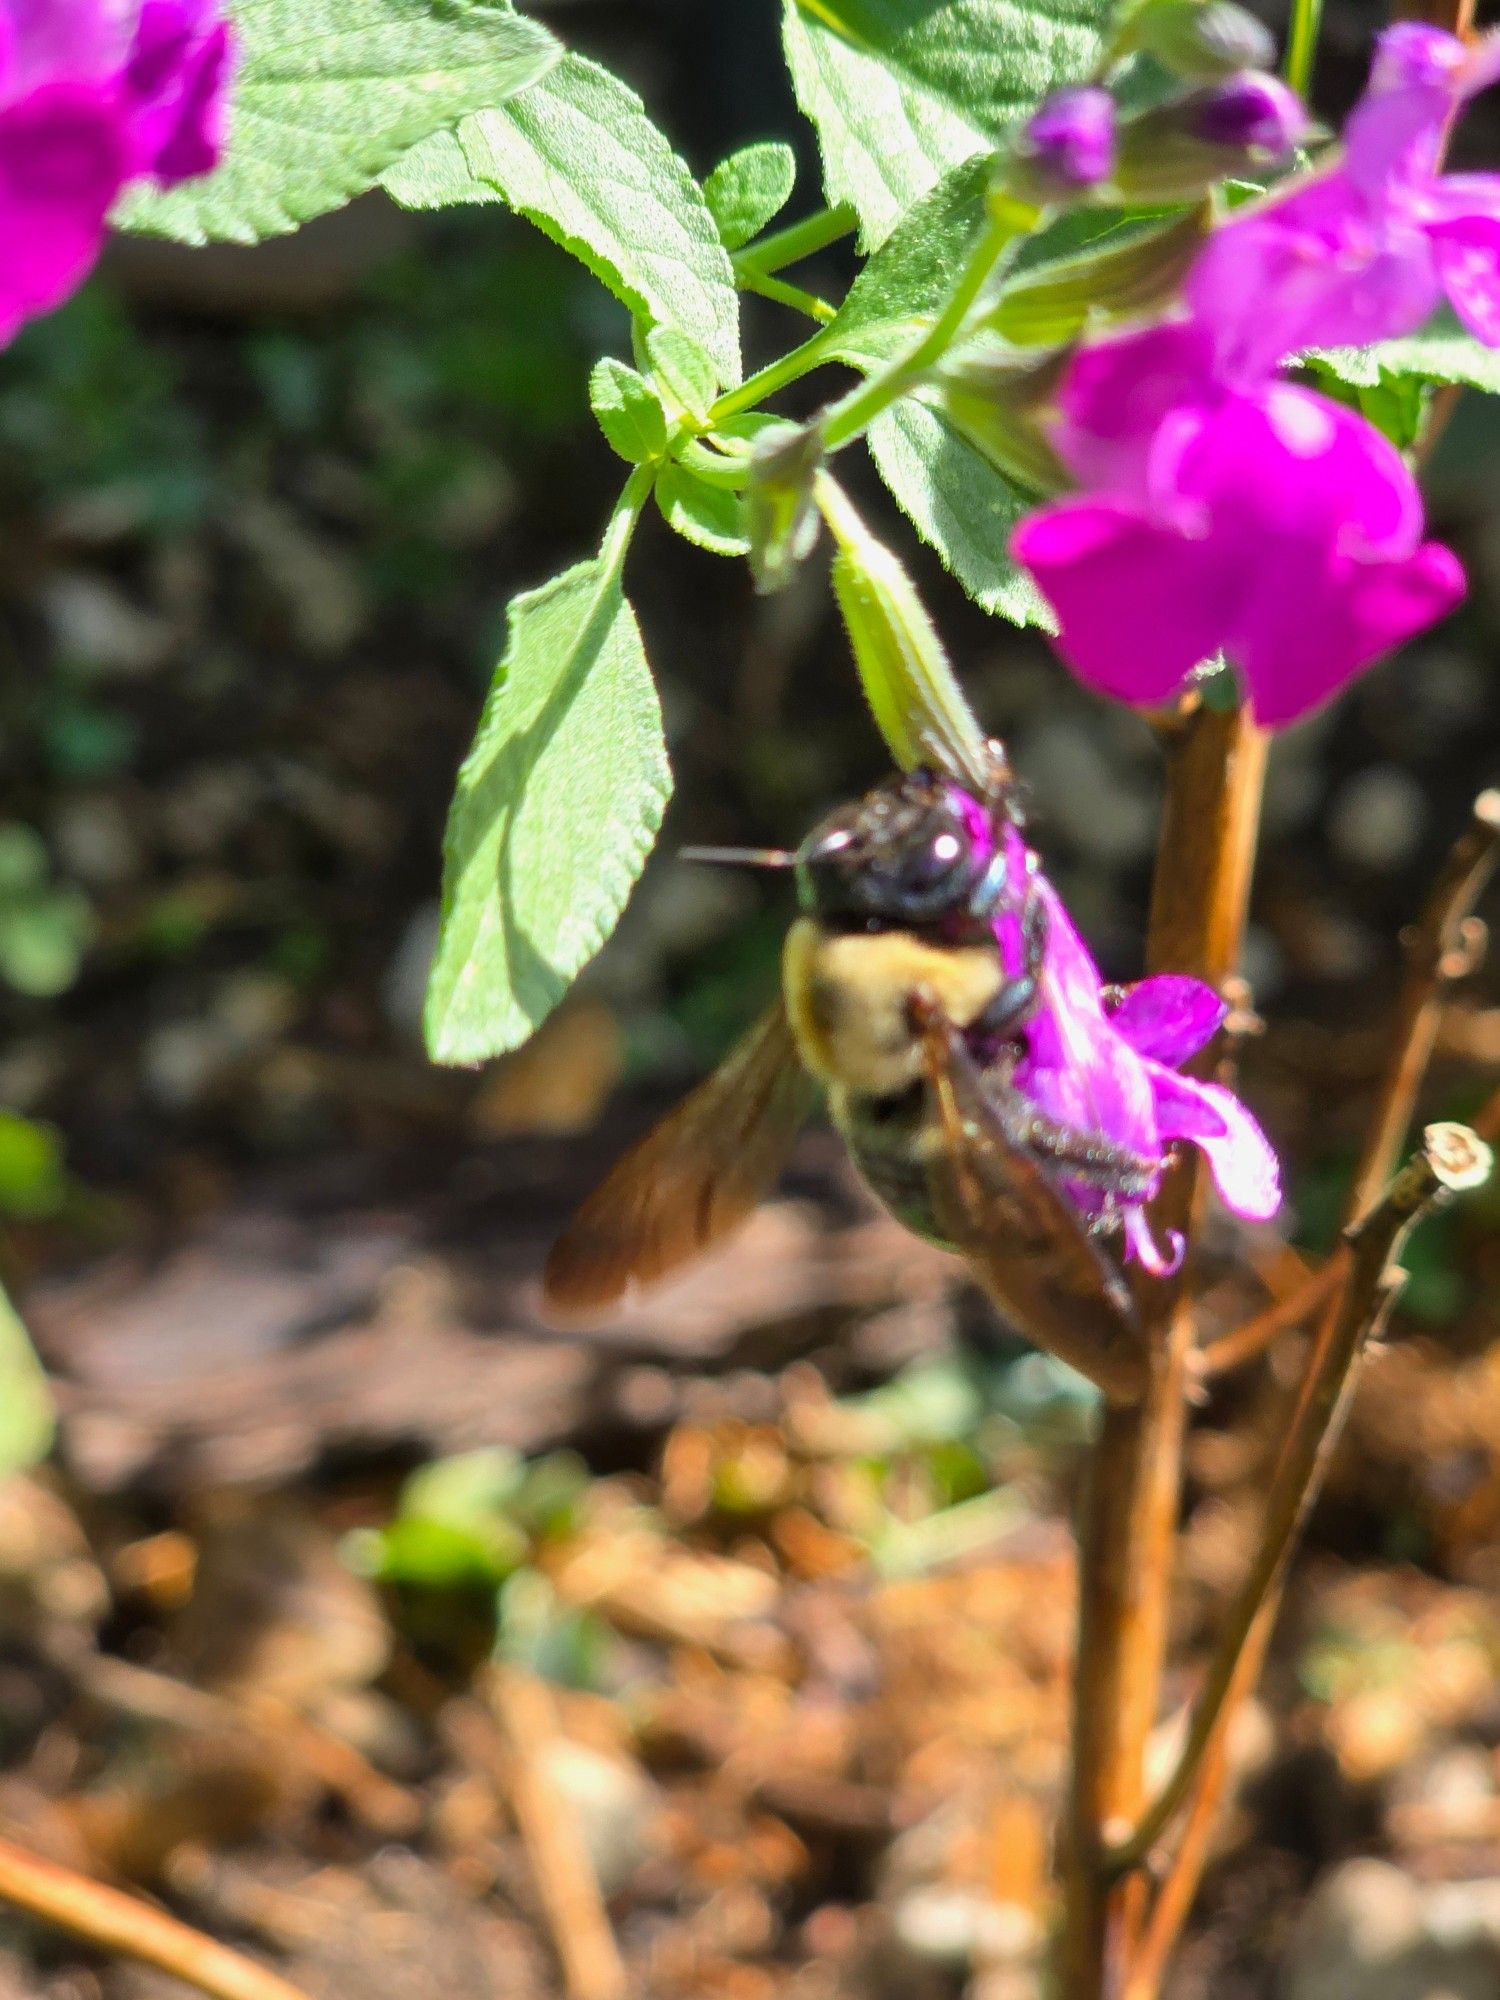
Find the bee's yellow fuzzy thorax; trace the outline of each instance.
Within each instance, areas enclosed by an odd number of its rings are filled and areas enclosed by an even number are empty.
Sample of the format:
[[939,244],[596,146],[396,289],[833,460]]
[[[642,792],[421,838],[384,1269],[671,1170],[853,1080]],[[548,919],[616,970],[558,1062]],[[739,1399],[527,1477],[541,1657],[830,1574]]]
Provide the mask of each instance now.
[[906,1088],[921,1075],[923,1058],[910,1021],[910,1004],[917,992],[928,992],[957,1026],[967,1027],[999,992],[1005,977],[993,947],[932,945],[910,933],[897,931],[868,934],[831,932],[805,916],[791,926],[783,950],[783,980],[787,1009],[803,1061],[819,1080],[859,1095],[886,1096]]

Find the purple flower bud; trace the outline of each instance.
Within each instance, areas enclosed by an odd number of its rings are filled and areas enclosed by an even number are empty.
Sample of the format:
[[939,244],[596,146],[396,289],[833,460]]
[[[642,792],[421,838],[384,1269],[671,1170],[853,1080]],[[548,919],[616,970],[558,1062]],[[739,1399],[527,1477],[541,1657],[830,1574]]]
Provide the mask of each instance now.
[[1091,85],[1061,89],[1046,100],[1022,129],[1015,146],[1015,160],[1032,181],[1053,196],[1083,193],[1109,178],[1114,162],[1116,115],[1115,101],[1108,91]]
[[1281,158],[1290,153],[1308,129],[1308,116],[1297,94],[1277,77],[1260,71],[1243,71],[1198,94],[1193,101],[1192,127],[1196,135],[1211,144],[1235,149],[1249,148]]

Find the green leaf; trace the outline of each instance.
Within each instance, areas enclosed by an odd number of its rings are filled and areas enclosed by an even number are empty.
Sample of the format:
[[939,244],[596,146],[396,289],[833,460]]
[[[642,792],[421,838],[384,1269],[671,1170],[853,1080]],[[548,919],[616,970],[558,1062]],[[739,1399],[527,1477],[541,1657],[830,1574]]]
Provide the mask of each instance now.
[[1433,385],[1417,375],[1380,373],[1377,380],[1369,385],[1349,381],[1317,358],[1306,361],[1316,387],[1331,399],[1358,411],[1362,416],[1402,451],[1411,450],[1421,437],[1430,407]]
[[116,225],[197,244],[216,239],[249,244],[287,231],[363,192],[410,148],[480,108],[497,104],[537,82],[561,58],[561,45],[540,25],[484,0],[299,0],[234,0],[231,11],[242,54],[230,101],[225,161],[214,173],[169,190],[139,190],[128,196],[112,217]]
[[[1018,623],[1051,626],[1050,614],[1029,578],[1005,554],[1010,531],[1028,501],[936,411],[908,397],[878,418],[866,438],[882,479],[923,539],[933,547],[966,591],[983,608]],[[989,162],[975,158],[954,169],[920,202],[866,264],[821,338],[830,356],[866,371],[907,351],[929,327],[983,217]]]
[[871,428],[867,441],[882,479],[922,539],[932,546],[969,596],[983,608],[1016,624],[1056,629],[1052,614],[1027,573],[1010,560],[1006,552],[1011,529],[1029,503],[939,413],[908,397],[883,415]]
[[54,1413],[46,1379],[22,1321],[7,1296],[0,1291],[0,1477],[36,1463],[49,1450],[54,1433]]
[[883,242],[900,216],[952,167],[975,154],[992,152],[1010,128],[1058,84],[1083,79],[1099,55],[1109,0],[887,0],[784,0],[784,45],[799,103],[818,130],[828,201],[851,203],[860,218],[866,247]]
[[715,395],[716,378],[712,360],[699,343],[676,327],[659,326],[648,329],[643,342],[644,352],[656,381],[679,410],[700,423],[705,418]]
[[744,556],[750,548],[740,496],[732,489],[705,480],[675,461],[663,467],[654,492],[662,515],[675,532],[709,552],[726,556]]
[[621,457],[634,464],[662,455],[667,443],[667,421],[660,398],[650,384],[632,368],[614,358],[605,358],[598,362],[590,375],[589,392],[591,407],[609,444]]
[[520,1045],[548,1015],[613,929],[658,831],[671,786],[659,706],[636,623],[613,568],[598,560],[583,563],[512,602],[508,643],[459,780],[446,835],[442,922],[425,1015],[429,1050],[440,1063],[474,1063]]
[[1446,306],[1427,327],[1414,335],[1369,346],[1317,350],[1308,359],[1340,380],[1358,387],[1377,387],[1388,378],[1408,378],[1424,384],[1460,384],[1500,394],[1500,350],[1486,346],[1469,335]]
[[791,148],[777,141],[748,145],[729,156],[711,172],[704,184],[704,196],[726,249],[733,251],[755,238],[784,207],[795,186],[796,162]]
[[952,288],[953,280],[984,217],[984,198],[989,175],[988,160],[972,159],[957,167],[923,198],[862,268],[839,310],[818,339],[829,356],[865,369],[902,355],[927,330]]
[[383,178],[388,192],[405,207],[429,208],[469,202],[505,201],[586,264],[606,287],[647,323],[673,326],[692,336],[709,352],[721,387],[740,380],[738,305],[731,265],[701,190],[634,93],[603,67],[569,53],[549,75],[517,101],[465,120],[457,131],[426,141]]

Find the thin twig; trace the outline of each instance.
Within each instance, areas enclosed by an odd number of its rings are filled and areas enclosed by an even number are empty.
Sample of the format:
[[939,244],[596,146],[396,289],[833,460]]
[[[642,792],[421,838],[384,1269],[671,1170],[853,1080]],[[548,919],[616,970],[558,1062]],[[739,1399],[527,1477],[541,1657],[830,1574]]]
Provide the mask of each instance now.
[[[1144,1882],[1112,1886],[1104,1863],[1110,1830],[1134,1822],[1142,1807],[1145,1748],[1158,1711],[1193,1330],[1190,1296],[1182,1279],[1141,1287],[1140,1303],[1151,1346],[1149,1386],[1140,1406],[1103,1412],[1080,1510],[1079,1636],[1074,1680],[1073,1765],[1064,1853],[1066,1897],[1062,1990],[1073,2000],[1095,2000],[1119,1987],[1144,1910]],[[1164,737],[1167,765],[1166,800],[1148,937],[1148,968],[1194,974],[1219,988],[1237,971],[1256,841],[1265,763],[1265,739],[1243,715],[1212,710],[1194,702]],[[1203,1182],[1194,1154],[1174,1168],[1156,1213],[1162,1227],[1191,1230]]]
[[41,1859],[0,1838],[0,1900],[65,1931],[104,1953],[126,1957],[153,1967],[218,2000],[307,2000],[307,1996],[283,1979],[142,1900]]
[[[1362,1218],[1378,1169],[1389,1179],[1422,1082],[1447,988],[1473,957],[1471,910],[1495,866],[1500,833],[1496,794],[1486,793],[1476,802],[1471,823],[1452,851],[1418,924],[1407,935],[1408,966],[1377,1110],[1348,1192],[1343,1219],[1346,1230]],[[1222,1726],[1204,1752],[1179,1841],[1149,1916],[1126,2000],[1154,2000],[1155,1987],[1191,1906],[1228,1775]],[[1274,1581],[1257,1616],[1252,1620],[1224,1700],[1224,1724],[1258,1681],[1279,1605],[1279,1585]],[[1300,1421],[1329,1356],[1336,1331],[1335,1314],[1330,1310],[1320,1329],[1293,1422]],[[1486,1143],[1500,1139],[1500,1095],[1475,1120],[1475,1132]],[[1353,1271],[1347,1250],[1324,1268]]]
[[1118,1872],[1144,1864],[1191,1792],[1202,1763],[1229,1712],[1229,1696],[1242,1676],[1242,1655],[1280,1577],[1292,1545],[1317,1496],[1348,1407],[1360,1357],[1383,1326],[1402,1280],[1391,1268],[1415,1222],[1441,1197],[1481,1185],[1490,1172],[1490,1150],[1466,1127],[1442,1123],[1427,1128],[1422,1147],[1392,1181],[1382,1197],[1347,1233],[1351,1269],[1331,1329],[1272,1474],[1262,1543],[1226,1621],[1179,1762],[1129,1839],[1114,1849],[1109,1860]]
[[1453,982],[1473,969],[1484,934],[1474,928],[1471,911],[1500,862],[1500,791],[1488,790],[1475,799],[1470,826],[1454,846],[1430,898],[1422,920],[1406,937],[1407,968],[1399,1004],[1390,1060],[1377,1097],[1377,1105],[1348,1195],[1345,1221],[1353,1220],[1376,1198],[1393,1171],[1413,1119],[1417,1097],[1430,1061],[1442,1010]]
[[1307,1275],[1303,1282],[1227,1333],[1197,1349],[1192,1356],[1192,1373],[1200,1380],[1210,1380],[1235,1369],[1258,1357],[1279,1335],[1306,1322],[1331,1299],[1347,1272],[1346,1255],[1337,1250],[1322,1267]]
[[423,1808],[415,1794],[375,1768],[355,1746],[309,1720],[290,1703],[256,1689],[226,1695],[200,1689],[156,1671],[110,1655],[91,1654],[81,1659],[59,1656],[58,1663],[73,1674],[85,1696],[105,1707],[163,1725],[216,1735],[238,1733],[272,1747],[340,1799],[360,1821],[387,1838],[407,1838],[422,1824]]
[[540,1754],[558,1732],[551,1693],[537,1679],[512,1668],[495,1668],[487,1678],[486,1694],[504,1743],[508,1768],[505,1792],[525,1848],[538,1895],[562,1969],[568,2000],[622,2000],[628,1983],[596,1874],[573,1810],[548,1777]]

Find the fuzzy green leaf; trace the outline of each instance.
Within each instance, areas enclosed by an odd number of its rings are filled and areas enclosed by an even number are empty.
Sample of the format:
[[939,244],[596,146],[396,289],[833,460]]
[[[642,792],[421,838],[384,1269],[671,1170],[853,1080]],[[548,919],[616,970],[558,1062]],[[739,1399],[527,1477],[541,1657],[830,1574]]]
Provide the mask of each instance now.
[[704,184],[704,197],[727,250],[735,250],[756,237],[785,206],[795,186],[796,164],[792,149],[779,141],[748,145],[729,156],[711,172]]
[[636,463],[655,458],[665,451],[668,425],[661,401],[655,390],[638,372],[612,357],[599,360],[589,378],[590,405],[610,446],[626,461]]
[[654,841],[671,787],[659,706],[636,621],[613,573],[593,561],[578,565],[511,604],[508,643],[458,783],[447,831],[441,931],[427,999],[426,1026],[429,1051],[441,1063],[472,1064],[521,1045],[555,1007],[578,972],[610,935]]
[[[1021,624],[1049,624],[1049,614],[1030,580],[1005,554],[1009,533],[1027,502],[937,411],[907,397],[872,426],[867,440],[881,477],[922,538],[934,547],[965,590],[985,609]],[[982,218],[988,165],[977,158],[959,166],[917,204],[861,271],[839,312],[820,338],[831,356],[864,370],[882,364],[906,351],[929,326]]]
[[744,556],[750,547],[740,495],[735,491],[697,476],[691,469],[675,462],[662,467],[655,490],[658,506],[666,522],[685,539],[712,553],[728,556]]
[[543,81],[515,102],[479,114],[417,148],[383,179],[388,192],[405,207],[430,208],[485,201],[505,201],[587,265],[607,288],[647,324],[673,326],[694,338],[710,354],[720,387],[740,380],[738,305],[732,267],[699,186],[633,92],[603,67],[570,53]]
[[1008,557],[1007,546],[1014,523],[1029,504],[938,412],[908,397],[883,415],[871,428],[867,440],[882,479],[923,540],[933,547],[968,595],[983,608],[1016,624],[1053,629],[1053,617],[1029,576]]
[[643,350],[655,381],[678,410],[699,423],[704,419],[714,398],[716,378],[712,360],[700,344],[675,326],[660,326],[649,329],[644,337]]
[[1486,346],[1467,333],[1446,307],[1420,333],[1364,347],[1346,347],[1318,350],[1309,359],[1339,379],[1360,388],[1374,387],[1391,378],[1406,378],[1425,385],[1461,384],[1500,394],[1500,350]]
[[1100,53],[1109,0],[922,0],[784,0],[784,45],[799,103],[818,130],[828,201],[853,204],[867,248],[884,240],[900,216],[952,167],[975,154],[992,152],[1009,129],[1058,84],[1083,79]]
[[242,53],[231,96],[225,158],[216,172],[169,190],[138,189],[127,196],[112,218],[117,226],[199,244],[212,240],[252,243],[291,230],[372,186],[381,173],[419,143],[483,107],[496,105],[538,81],[561,58],[561,46],[543,27],[502,5],[469,0],[293,0],[231,0],[230,11]]
[[984,216],[984,198],[989,172],[987,160],[975,158],[960,165],[919,201],[860,271],[837,314],[818,338],[829,356],[866,369],[902,355],[926,331],[946,298]]

